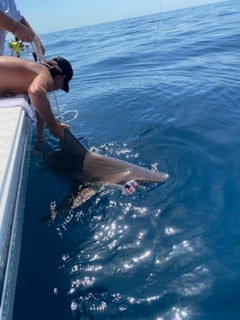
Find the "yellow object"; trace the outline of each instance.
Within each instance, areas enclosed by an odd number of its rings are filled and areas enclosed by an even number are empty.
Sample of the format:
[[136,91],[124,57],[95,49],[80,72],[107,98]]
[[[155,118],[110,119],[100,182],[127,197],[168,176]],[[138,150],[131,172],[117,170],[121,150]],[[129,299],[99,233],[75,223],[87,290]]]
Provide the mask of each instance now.
[[17,57],[21,57],[20,56],[21,51],[23,51],[24,46],[21,41],[16,40],[16,41],[14,40],[12,41],[10,41],[9,44],[9,48],[11,49],[12,55],[15,53]]

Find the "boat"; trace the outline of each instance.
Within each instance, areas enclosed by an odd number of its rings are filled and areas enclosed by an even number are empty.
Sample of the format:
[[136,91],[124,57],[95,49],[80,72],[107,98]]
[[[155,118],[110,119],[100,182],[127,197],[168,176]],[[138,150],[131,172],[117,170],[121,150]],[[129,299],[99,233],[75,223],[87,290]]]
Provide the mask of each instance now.
[[26,191],[30,154],[31,137],[32,137],[31,127],[32,117],[30,104],[27,95],[11,95],[9,96],[0,97],[0,320],[7,320],[12,319],[13,309],[21,248],[21,241],[23,226]]

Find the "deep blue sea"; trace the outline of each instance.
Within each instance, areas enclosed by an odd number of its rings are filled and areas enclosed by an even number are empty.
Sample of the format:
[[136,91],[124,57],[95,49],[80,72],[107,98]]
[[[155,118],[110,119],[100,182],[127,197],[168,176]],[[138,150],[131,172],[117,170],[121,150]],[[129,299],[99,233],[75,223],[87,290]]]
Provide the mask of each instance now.
[[[124,197],[119,189],[103,190],[79,208],[58,217],[53,223],[40,223],[41,218],[50,212],[50,206],[68,196],[71,184],[68,178],[58,176],[43,165],[39,151],[35,147],[37,129],[33,130],[21,259],[13,320],[69,320],[73,319],[90,320],[177,320],[240,319],[240,105],[239,75],[240,71],[240,1],[228,1],[216,4],[169,12],[160,12],[154,15],[41,35],[46,48],[46,59],[60,55],[70,60],[75,70],[69,94],[56,92],[57,100],[62,114],[68,122],[74,135],[88,147],[104,154],[170,173],[170,179],[163,185],[142,185],[133,196]],[[46,131],[47,148],[56,148],[59,142]],[[56,104],[51,99],[54,110]]]

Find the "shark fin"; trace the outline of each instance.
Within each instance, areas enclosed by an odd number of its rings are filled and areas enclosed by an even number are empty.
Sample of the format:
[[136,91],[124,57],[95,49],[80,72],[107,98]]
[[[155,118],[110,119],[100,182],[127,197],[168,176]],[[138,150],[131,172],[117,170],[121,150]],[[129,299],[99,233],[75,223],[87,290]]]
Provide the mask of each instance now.
[[67,200],[56,206],[51,209],[50,218],[51,221],[54,221],[58,215],[66,212],[67,211],[71,211],[79,207],[86,202],[92,197],[99,191],[97,188],[92,188],[85,186],[81,186],[78,190],[78,191],[73,194],[70,198],[70,200],[68,196]]
[[80,156],[80,157],[84,158],[86,154],[88,151],[88,149],[83,146],[75,136],[71,133],[69,129],[65,129],[64,132],[64,137],[62,141],[60,143],[60,148],[63,153],[68,154]]

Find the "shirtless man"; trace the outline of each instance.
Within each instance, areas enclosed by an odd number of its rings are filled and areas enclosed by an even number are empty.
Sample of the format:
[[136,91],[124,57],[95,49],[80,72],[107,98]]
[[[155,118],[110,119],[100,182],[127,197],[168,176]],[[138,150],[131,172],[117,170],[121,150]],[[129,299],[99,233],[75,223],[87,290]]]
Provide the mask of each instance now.
[[57,138],[62,139],[64,135],[64,129],[69,126],[62,123],[58,123],[55,118],[51,108],[47,93],[51,91],[61,89],[68,93],[69,89],[69,85],[68,83],[71,79],[73,75],[73,71],[70,63],[63,58],[57,57],[42,64],[14,57],[4,56],[0,56],[0,95],[10,93],[16,94],[27,93],[33,106],[36,107],[38,124],[38,145],[44,143],[43,135],[44,125],[46,122],[50,131]]

